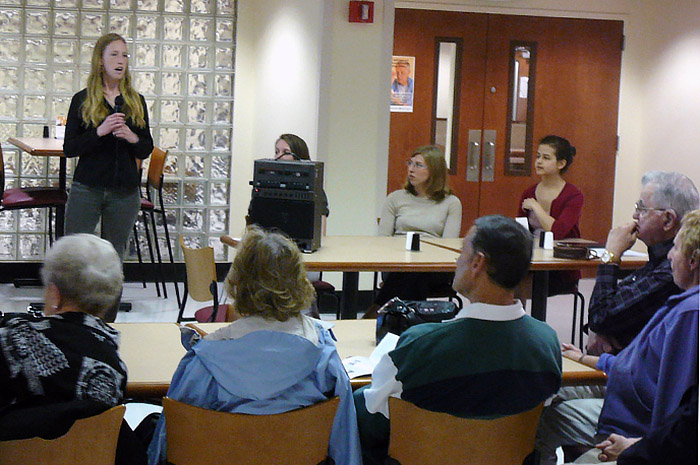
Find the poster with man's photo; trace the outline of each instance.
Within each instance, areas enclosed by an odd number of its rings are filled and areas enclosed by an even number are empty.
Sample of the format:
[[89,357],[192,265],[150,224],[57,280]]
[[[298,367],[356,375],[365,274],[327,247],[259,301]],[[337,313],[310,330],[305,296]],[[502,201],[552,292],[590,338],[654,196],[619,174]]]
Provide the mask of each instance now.
[[391,85],[391,106],[390,108],[392,112],[413,112],[414,87],[415,69],[415,57],[399,56],[392,56],[392,62]]

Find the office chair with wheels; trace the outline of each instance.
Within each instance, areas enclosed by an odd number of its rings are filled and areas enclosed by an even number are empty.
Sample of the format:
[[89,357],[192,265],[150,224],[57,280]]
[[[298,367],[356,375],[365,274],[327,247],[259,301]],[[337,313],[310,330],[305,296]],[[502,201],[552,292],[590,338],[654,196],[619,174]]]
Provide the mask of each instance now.
[[163,402],[167,435],[167,461],[174,465],[199,465],[222,464],[252,465],[265,464],[296,464],[321,465],[326,461],[331,430],[339,402],[337,397],[306,407],[279,414],[265,415],[256,415],[222,412],[196,407],[164,397]]

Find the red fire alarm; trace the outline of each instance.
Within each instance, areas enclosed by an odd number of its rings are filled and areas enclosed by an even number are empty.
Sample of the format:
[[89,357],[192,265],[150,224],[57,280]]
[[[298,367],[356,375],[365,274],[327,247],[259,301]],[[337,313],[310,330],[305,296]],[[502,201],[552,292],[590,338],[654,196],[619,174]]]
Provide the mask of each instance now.
[[353,1],[355,0],[349,2],[349,22],[366,23],[373,23],[374,1]]

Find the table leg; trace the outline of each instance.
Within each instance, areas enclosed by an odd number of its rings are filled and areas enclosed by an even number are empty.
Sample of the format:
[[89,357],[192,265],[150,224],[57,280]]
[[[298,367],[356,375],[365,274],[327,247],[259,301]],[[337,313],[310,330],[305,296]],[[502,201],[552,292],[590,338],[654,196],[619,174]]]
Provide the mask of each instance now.
[[343,272],[343,287],[341,297],[341,319],[357,319],[357,301],[359,281],[359,272]]
[[531,316],[542,321],[546,321],[546,316],[548,292],[549,271],[545,270],[533,271],[532,290],[532,298],[531,305],[532,303]]
[[[56,209],[56,223],[55,228],[56,234],[56,238],[61,238],[64,234],[65,208],[64,206],[58,206]],[[67,165],[67,161],[65,157],[60,157],[59,168],[59,189],[65,191],[66,189]]]

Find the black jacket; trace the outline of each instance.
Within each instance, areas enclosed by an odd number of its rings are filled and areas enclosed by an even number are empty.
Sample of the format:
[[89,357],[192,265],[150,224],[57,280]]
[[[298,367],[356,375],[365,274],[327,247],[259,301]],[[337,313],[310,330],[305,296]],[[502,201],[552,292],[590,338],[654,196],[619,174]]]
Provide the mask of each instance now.
[[[66,157],[80,157],[73,180],[90,187],[107,188],[130,188],[140,185],[139,172],[136,165],[136,159],[146,159],[153,150],[153,141],[150,132],[147,108],[144,97],[140,96],[143,107],[146,124],[144,128],[137,128],[131,120],[127,118],[127,125],[140,138],[137,143],[133,144],[109,134],[99,138],[94,125],[84,122],[81,115],[81,107],[87,96],[87,90],[83,89],[73,96],[67,118],[64,145],[64,153]],[[112,114],[114,109],[104,99],[104,104]]]

